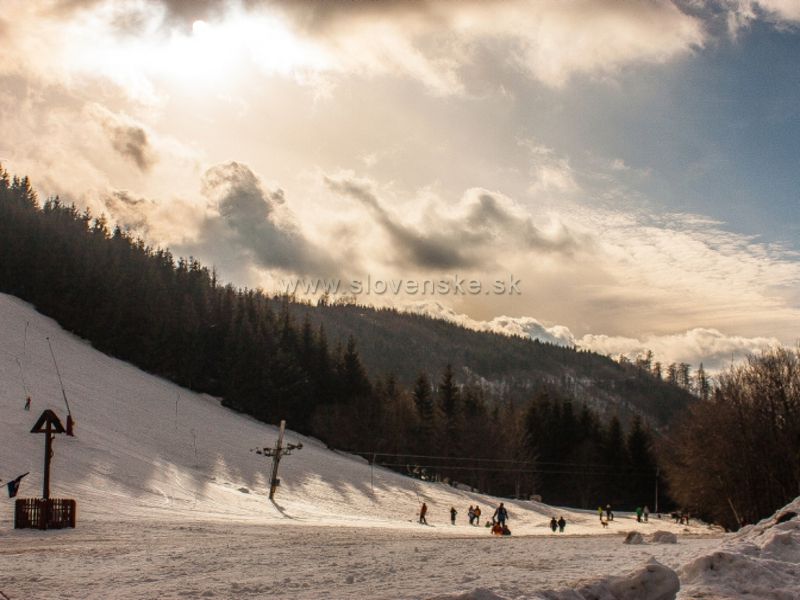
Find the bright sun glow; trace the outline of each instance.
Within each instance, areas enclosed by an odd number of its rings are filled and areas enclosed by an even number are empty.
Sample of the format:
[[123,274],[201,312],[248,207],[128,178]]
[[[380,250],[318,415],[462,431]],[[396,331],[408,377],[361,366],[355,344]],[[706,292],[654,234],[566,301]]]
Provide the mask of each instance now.
[[201,20],[194,21],[190,32],[174,29],[159,37],[151,35],[121,38],[108,27],[97,27],[98,23],[73,23],[72,35],[83,42],[69,60],[81,71],[102,74],[121,84],[137,96],[147,96],[153,88],[151,80],[155,78],[168,81],[173,84],[201,86],[221,83],[234,77],[251,65],[266,73],[286,76],[329,69],[331,65],[324,51],[319,47],[297,37],[279,20],[269,15],[253,16],[229,15],[222,22],[211,23]]

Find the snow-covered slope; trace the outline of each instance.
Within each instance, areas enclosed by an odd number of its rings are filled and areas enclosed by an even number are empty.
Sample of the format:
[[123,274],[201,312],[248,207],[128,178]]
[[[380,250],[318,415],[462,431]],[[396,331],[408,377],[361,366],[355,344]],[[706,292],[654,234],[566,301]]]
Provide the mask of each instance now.
[[[76,437],[56,436],[50,495],[78,500],[80,520],[133,518],[145,515],[151,519],[165,517],[283,520],[320,525],[342,523],[370,526],[413,527],[420,499],[429,503],[428,521],[434,524],[447,524],[451,505],[460,510],[459,527],[447,529],[453,533],[476,532],[465,526],[467,506],[478,503],[488,517],[498,501],[441,484],[421,482],[380,468],[372,469],[363,459],[333,452],[317,441],[287,432],[287,442],[303,441],[304,448],[283,460],[280,474],[281,484],[274,505],[266,497],[270,460],[250,451],[254,448],[274,445],[277,429],[221,407],[217,399],[188,391],[97,351],[15,297],[0,294],[0,438],[3,448],[0,475],[5,481],[28,470],[32,473],[23,480],[20,496],[34,497],[40,495],[44,436],[28,432],[43,409],[52,408],[64,421],[65,409],[47,340],[51,338],[76,424]],[[567,533],[603,533],[594,513],[560,510],[529,502],[508,502],[514,534],[550,533],[547,524],[551,515],[564,514],[568,522]],[[664,521],[641,528],[681,529]],[[27,387],[33,401],[30,412],[23,410]],[[624,525],[618,520],[605,533],[618,533]],[[637,525],[627,518],[625,528]]]
[[[102,354],[17,299],[0,294],[0,477],[6,480],[27,471],[19,496],[34,497],[40,495],[44,436],[28,433],[42,410],[50,407],[64,420],[65,409],[47,341],[52,340],[76,423],[76,437],[56,436],[51,495],[77,499],[79,529],[52,536],[45,532],[7,531],[0,555],[0,591],[21,598],[261,597],[292,598],[428,598],[445,592],[450,598],[665,599],[674,597],[679,571],[682,598],[799,598],[800,523],[797,518],[778,525],[773,518],[731,537],[719,551],[708,554],[718,540],[690,535],[710,532],[700,523],[687,528],[656,517],[646,524],[621,513],[608,529],[602,529],[594,512],[557,509],[539,503],[506,501],[511,513],[512,539],[498,540],[466,523],[466,506],[478,503],[488,515],[499,499],[409,478],[380,468],[373,470],[363,459],[330,451],[317,441],[287,432],[287,442],[303,441],[304,448],[282,461],[277,503],[268,501],[266,482],[270,461],[249,449],[274,445],[277,429],[222,408],[217,399],[193,393]],[[567,536],[552,536],[547,525],[552,515],[566,516]],[[632,530],[644,534],[644,545],[623,545],[621,534]],[[421,500],[428,502],[430,529],[415,524]],[[677,544],[657,543],[657,530],[678,533]],[[10,529],[13,503],[5,503],[0,529]],[[262,569],[263,564],[283,564],[292,561],[291,578],[280,569]],[[449,526],[449,507],[459,509],[458,526]],[[31,411],[23,410],[26,394],[32,397]],[[800,500],[785,510],[800,511]]]

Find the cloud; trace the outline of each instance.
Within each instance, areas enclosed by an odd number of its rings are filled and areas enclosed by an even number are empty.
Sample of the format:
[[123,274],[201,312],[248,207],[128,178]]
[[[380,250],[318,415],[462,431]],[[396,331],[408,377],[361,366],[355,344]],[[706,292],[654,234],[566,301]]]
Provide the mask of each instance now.
[[437,198],[428,205],[418,209],[418,223],[413,226],[402,222],[385,208],[376,193],[374,182],[347,175],[325,177],[324,181],[330,190],[340,195],[352,198],[367,208],[375,220],[387,234],[390,247],[388,253],[398,265],[426,270],[483,269],[495,267],[502,253],[512,247],[518,250],[570,255],[589,242],[587,238],[579,237],[562,223],[550,223],[547,231],[534,224],[533,219],[511,199],[499,193],[479,188],[469,189],[459,201],[448,210],[446,216],[439,215],[435,207],[443,202]]
[[83,108],[84,114],[98,123],[111,146],[121,157],[135,165],[143,173],[148,172],[157,161],[157,157],[149,136],[142,124],[126,114],[113,111],[100,104],[93,102],[88,102]]
[[210,257],[216,264],[215,258],[221,257],[225,263],[224,268],[234,268],[238,273],[242,268],[253,267],[307,275],[332,276],[338,272],[338,268],[326,252],[309,241],[294,223],[286,205],[284,192],[280,189],[266,190],[254,173],[245,165],[235,162],[229,162],[209,168],[202,177],[202,191],[210,203],[210,211],[203,222],[196,240],[179,246],[183,250]]
[[104,125],[114,150],[134,163],[141,171],[145,172],[149,170],[155,162],[155,158],[148,140],[147,134],[142,127],[118,122],[105,121]]
[[459,246],[451,244],[451,240],[422,233],[398,222],[382,205],[366,181],[354,179],[334,179],[326,177],[325,182],[332,191],[356,199],[369,209],[375,219],[383,228],[389,236],[393,247],[402,253],[404,263],[425,269],[447,269],[467,267],[475,264],[476,258],[469,258],[459,250]]
[[458,71],[473,59],[475,45],[489,46],[499,40],[504,43],[503,52],[507,61],[547,85],[560,88],[576,73],[608,75],[629,64],[654,62],[661,63],[686,53],[704,42],[702,23],[667,1],[644,3],[629,2],[611,3],[598,0],[580,0],[568,3],[519,0],[510,2],[466,0],[462,2],[373,2],[369,3],[335,2],[279,3],[297,30],[324,42],[343,55],[340,60],[373,70],[378,66],[357,58],[370,47],[382,58],[382,64],[417,77],[438,91],[459,91]]
[[520,145],[528,149],[532,158],[531,171],[532,180],[529,189],[534,195],[550,195],[554,194],[563,195],[579,191],[580,187],[576,180],[575,174],[568,159],[562,156],[558,156],[553,149],[530,140],[520,141]]
[[434,301],[427,302],[414,302],[403,307],[403,311],[445,320],[476,331],[486,331],[508,335],[527,337],[548,343],[565,346],[573,346],[575,342],[574,337],[567,327],[556,325],[549,328],[533,317],[516,317],[500,316],[488,321],[482,321],[474,319],[465,314],[459,313],[444,304]]
[[[651,2],[606,2],[602,0],[576,0],[569,2],[530,0],[466,0],[451,2],[381,0],[366,2],[316,0],[301,2],[286,0],[246,0],[225,4],[208,0],[156,0],[146,3],[117,4],[100,0],[61,0],[48,12],[62,19],[103,18],[110,31],[156,34],[165,39],[176,32],[188,35],[195,20],[204,20],[213,28],[237,20],[241,36],[228,39],[228,44],[240,45],[255,63],[274,65],[271,55],[280,50],[285,55],[304,45],[306,57],[293,63],[297,72],[315,71],[327,73],[371,77],[389,75],[408,77],[420,82],[431,92],[438,95],[461,94],[467,89],[463,71],[472,66],[480,49],[492,52],[492,61],[513,68],[550,87],[563,87],[574,75],[611,76],[629,65],[666,62],[687,54],[705,42],[702,20],[683,12],[670,0]],[[268,41],[276,37],[287,38],[281,49],[269,47]],[[244,34],[244,22],[249,23],[254,36]]]
[[749,354],[757,353],[767,348],[781,345],[779,339],[772,337],[749,337],[725,334],[716,329],[702,328],[695,328],[680,333],[648,336],[642,339],[602,335],[585,335],[578,342],[578,346],[615,357],[623,354],[632,359],[648,350],[652,350],[656,359],[664,364],[685,362],[696,367],[702,362],[705,369],[712,372],[721,370],[732,363],[740,361]]
[[101,198],[104,206],[112,216],[116,224],[125,230],[134,230],[142,234],[148,233],[150,215],[155,207],[155,203],[143,197],[139,197],[127,190],[111,190]]
[[765,349],[781,345],[779,339],[764,337],[749,337],[725,334],[716,329],[696,328],[677,333],[664,335],[650,335],[641,339],[628,337],[588,334],[577,339],[567,326],[559,325],[546,325],[530,316],[517,317],[501,316],[485,321],[474,319],[436,301],[415,302],[403,307],[404,311],[446,320],[470,329],[523,337],[561,346],[582,348],[615,358],[624,355],[631,359],[644,354],[648,349],[654,353],[654,361],[659,361],[664,365],[683,362],[698,367],[702,362],[707,372],[717,372],[735,362],[739,362],[749,354],[757,353]]

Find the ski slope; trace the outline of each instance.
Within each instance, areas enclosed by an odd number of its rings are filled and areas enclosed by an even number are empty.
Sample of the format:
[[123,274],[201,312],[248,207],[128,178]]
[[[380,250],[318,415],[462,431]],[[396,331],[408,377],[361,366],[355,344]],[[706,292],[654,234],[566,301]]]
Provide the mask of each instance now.
[[[488,519],[498,503],[497,499],[439,484],[417,480],[382,468],[371,468],[363,458],[331,451],[318,441],[287,431],[286,442],[302,442],[304,447],[281,461],[280,484],[274,505],[267,498],[270,460],[250,450],[275,444],[278,429],[221,407],[218,399],[188,391],[94,350],[90,344],[63,331],[55,322],[38,314],[31,306],[9,295],[0,295],[0,406],[3,416],[0,426],[3,449],[0,477],[7,480],[28,470],[31,474],[23,480],[19,496],[40,496],[44,436],[28,433],[41,412],[50,407],[66,422],[66,412],[47,339],[51,340],[76,424],[75,437],[55,436],[51,496],[78,499],[81,521],[128,518],[213,519],[266,522],[291,520],[296,523],[369,527],[418,528],[416,521],[420,500],[429,504],[428,521],[433,525],[448,525],[447,534],[475,534],[475,528],[449,526],[449,508],[454,505],[460,513],[459,525],[465,524],[468,505],[478,504]],[[566,516],[566,535],[619,533],[619,521],[603,531],[594,512],[568,511],[536,503],[506,501],[514,535],[549,534],[550,516]],[[665,519],[657,523],[658,529],[684,530]],[[29,413],[23,410],[27,387],[33,402]],[[656,530],[654,522],[643,529]]]
[[[638,524],[630,514],[621,514],[604,530],[595,512],[554,508],[540,503],[507,500],[513,537],[500,539],[467,524],[467,506],[478,504],[487,518],[500,500],[445,485],[416,480],[381,468],[372,469],[365,460],[326,449],[319,441],[287,432],[286,441],[305,445],[281,462],[280,485],[274,504],[267,498],[270,461],[250,450],[275,444],[278,429],[221,407],[218,399],[191,392],[100,353],[18,299],[0,293],[0,477],[5,481],[29,470],[18,495],[37,498],[41,492],[44,436],[28,433],[41,412],[50,407],[65,421],[65,408],[47,340],[52,341],[76,425],[76,437],[55,436],[50,495],[78,500],[78,527],[74,530],[50,531],[13,530],[13,501],[6,500],[0,520],[0,591],[13,600],[59,598],[453,598],[493,600],[511,598],[586,598],[603,591],[603,598],[660,600],[675,597],[677,574],[706,595],[720,588],[709,573],[708,558],[718,551],[720,534],[701,524],[679,526],[664,518]],[[552,515],[565,517],[568,523],[565,535],[553,535],[547,526]],[[648,544],[630,546],[622,544],[623,533],[634,530],[643,534]],[[651,534],[658,530],[676,533],[678,544],[657,544]],[[419,502],[427,501],[429,528],[416,524]],[[797,567],[796,560],[773,577],[785,583]],[[450,506],[460,511],[456,527],[449,524]],[[23,410],[26,394],[32,397],[31,411]]]

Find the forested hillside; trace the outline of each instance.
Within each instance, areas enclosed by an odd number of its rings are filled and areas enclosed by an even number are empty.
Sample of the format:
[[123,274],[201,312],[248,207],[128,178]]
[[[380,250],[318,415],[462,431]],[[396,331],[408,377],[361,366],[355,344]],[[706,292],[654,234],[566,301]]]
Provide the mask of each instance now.
[[532,393],[543,388],[555,389],[579,402],[588,404],[607,416],[618,415],[628,424],[637,413],[659,425],[665,425],[692,402],[693,397],[687,390],[654,376],[650,370],[631,363],[622,364],[593,352],[494,333],[474,331],[446,321],[421,315],[349,304],[314,306],[292,303],[289,310],[298,321],[308,318],[314,325],[323,325],[329,339],[344,342],[350,335],[357,340],[363,361],[370,375],[393,372],[402,384],[411,384],[422,369],[439,373],[450,363],[461,380],[479,380],[493,384],[494,390],[515,403],[527,400]]

